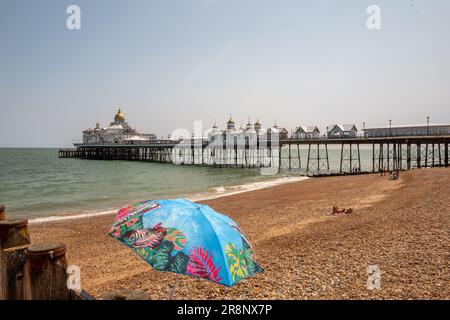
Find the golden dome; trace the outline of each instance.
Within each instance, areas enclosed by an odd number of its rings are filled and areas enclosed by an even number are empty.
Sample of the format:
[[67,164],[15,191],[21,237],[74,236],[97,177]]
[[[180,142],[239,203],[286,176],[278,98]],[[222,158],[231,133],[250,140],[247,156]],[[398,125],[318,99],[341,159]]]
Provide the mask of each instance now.
[[117,114],[116,112],[115,118],[114,116],[115,121],[121,122],[125,121],[125,118],[123,113],[122,113],[120,108],[119,107]]

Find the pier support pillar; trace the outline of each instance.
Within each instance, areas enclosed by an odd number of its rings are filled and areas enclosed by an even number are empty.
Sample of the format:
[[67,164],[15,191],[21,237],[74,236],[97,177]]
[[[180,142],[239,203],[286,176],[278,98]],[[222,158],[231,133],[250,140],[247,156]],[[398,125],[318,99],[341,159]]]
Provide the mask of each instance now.
[[358,142],[357,146],[357,150],[358,162],[358,172],[361,172],[361,159],[360,150],[360,146]]
[[372,143],[372,172],[375,173],[375,143]]
[[442,165],[442,154],[441,149],[441,145],[439,142],[438,147],[438,153],[439,163],[439,167],[443,166]]
[[349,143],[345,143],[343,142],[341,146],[340,172],[341,174],[346,172],[351,173],[360,173],[361,169],[360,150],[358,142],[357,144]]
[[329,171],[329,167],[328,148],[326,143],[322,145],[320,144],[316,144],[316,148],[311,144],[309,144],[308,152],[307,165],[307,171],[311,171],[309,170],[313,168],[312,162],[314,161],[315,162],[317,166],[316,168],[318,172],[324,169],[328,171]]
[[399,154],[400,148],[399,144],[395,143],[393,145],[393,170],[398,170],[399,168]]
[[422,151],[421,144],[417,144],[416,146],[417,150],[417,167],[420,169],[422,167],[421,162],[421,155]]
[[309,144],[308,146],[308,150],[307,165],[307,171],[309,171],[310,166],[310,162],[311,148],[311,144]]
[[194,165],[195,163],[195,149],[194,142],[192,139],[191,144],[191,164]]
[[5,208],[5,206],[0,204],[0,221],[2,221],[6,219]]
[[384,144],[382,143],[380,144],[379,145],[378,163],[378,170],[379,172],[383,172],[385,171],[384,158]]
[[391,171],[390,170],[390,166],[391,154],[391,147],[390,143],[387,143],[387,154],[386,152],[387,160],[386,158],[387,162],[387,172]]
[[411,144],[408,143],[407,146],[407,170],[411,170]]
[[445,167],[449,167],[449,147],[448,149],[449,144],[447,142],[445,145],[445,156],[444,154],[445,162]]
[[[288,165],[290,171],[292,167],[291,154],[291,144],[288,144],[288,162],[289,160]],[[280,149],[281,151],[281,146]],[[281,160],[281,155],[280,158]]]
[[300,146],[301,145],[297,144],[297,153],[298,157],[299,169],[301,169],[301,159],[300,150]]
[[[281,145],[279,149],[280,159],[280,168],[291,170],[296,169],[300,169],[301,167],[300,152],[300,148],[298,144],[293,144],[289,143],[287,144]],[[311,152],[310,155],[311,157]]]
[[429,161],[429,167],[431,167],[431,168],[435,166],[435,145],[434,143],[430,145],[431,151],[430,149],[429,158],[432,158]]

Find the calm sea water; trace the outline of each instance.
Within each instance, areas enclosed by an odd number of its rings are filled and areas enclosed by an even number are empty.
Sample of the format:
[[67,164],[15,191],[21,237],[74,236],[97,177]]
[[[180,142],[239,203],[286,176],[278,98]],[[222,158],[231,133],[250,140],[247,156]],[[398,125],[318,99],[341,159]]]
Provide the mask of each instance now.
[[58,159],[58,149],[0,149],[0,203],[5,204],[10,217],[25,217],[29,218],[65,214],[73,214],[94,212],[116,209],[127,205],[132,202],[160,198],[172,198],[223,192],[226,187],[264,181],[270,178],[260,176],[258,170],[198,167],[122,161],[96,161],[73,159]]
[[[113,210],[127,205],[133,202],[151,199],[182,197],[199,198],[213,194],[220,195],[234,186],[265,184],[268,180],[279,178],[287,173],[274,177],[265,177],[260,175],[258,170],[185,166],[178,166],[165,164],[119,161],[101,161],[70,159],[58,159],[58,149],[0,149],[0,203],[5,204],[9,217],[23,217],[30,218],[69,214],[92,213]],[[332,169],[338,167],[339,150],[329,150]],[[302,151],[302,166],[306,164],[306,152]],[[368,166],[367,154],[363,163],[363,168]]]

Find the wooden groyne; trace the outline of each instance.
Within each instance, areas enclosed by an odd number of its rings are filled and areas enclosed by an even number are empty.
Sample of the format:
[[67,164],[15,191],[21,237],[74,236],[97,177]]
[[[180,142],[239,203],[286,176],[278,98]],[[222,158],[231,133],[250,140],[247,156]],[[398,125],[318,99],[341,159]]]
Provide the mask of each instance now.
[[[5,207],[0,204],[0,300],[94,300],[92,296],[82,289],[75,289],[68,285],[71,283],[66,256],[66,246],[62,243],[50,243],[32,244],[27,219],[18,219],[8,220],[5,213]],[[145,300],[146,294],[140,291],[109,292],[100,299],[116,300],[133,299],[139,298]]]
[[[348,138],[286,139],[274,142],[269,140],[258,140],[254,146],[247,141],[242,144],[238,144],[234,141],[224,141],[220,144],[202,140],[185,141],[181,142],[166,140],[143,141],[136,144],[122,144],[118,143],[100,144],[75,144],[76,149],[61,149],[58,155],[62,158],[74,158],[98,160],[121,160],[138,161],[219,167],[253,168],[272,167],[289,170],[302,170],[309,174],[319,175],[340,174],[358,174],[362,173],[360,146],[371,149],[372,172],[386,172],[394,170],[409,170],[414,168],[449,167],[449,152],[450,136],[444,136],[413,136],[370,138]],[[340,147],[339,170],[331,174],[328,148],[332,145]],[[300,146],[307,147],[306,163],[302,163]]]
[[69,288],[67,284],[67,264],[65,256],[66,249],[63,243],[45,243],[37,245],[32,245],[30,235],[28,228],[28,221],[25,219],[19,219],[7,220],[4,211],[4,206],[1,206],[3,210],[2,220],[0,222],[0,300],[69,300],[74,294]]

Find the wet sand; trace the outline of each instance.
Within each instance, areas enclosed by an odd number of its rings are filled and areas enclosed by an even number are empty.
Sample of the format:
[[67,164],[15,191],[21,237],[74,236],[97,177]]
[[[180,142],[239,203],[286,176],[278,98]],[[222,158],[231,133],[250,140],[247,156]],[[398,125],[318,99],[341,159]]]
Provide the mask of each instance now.
[[[260,263],[266,271],[229,288],[196,278],[155,271],[130,250],[106,234],[113,219],[112,215],[59,222],[31,225],[32,243],[59,241],[66,244],[68,261],[81,267],[82,287],[94,296],[120,289],[135,289],[147,291],[152,299],[166,299],[169,286],[179,279],[174,295],[176,299],[450,299],[450,241],[449,237],[450,217],[450,169],[438,169],[418,170],[402,173],[399,181],[389,181],[387,176],[370,175],[313,179],[216,199],[203,202],[216,210],[227,214],[237,222],[254,246]],[[367,267],[376,264],[381,270],[381,290],[367,290]],[[334,205],[343,208],[352,208],[354,213],[336,216],[326,215]]]

